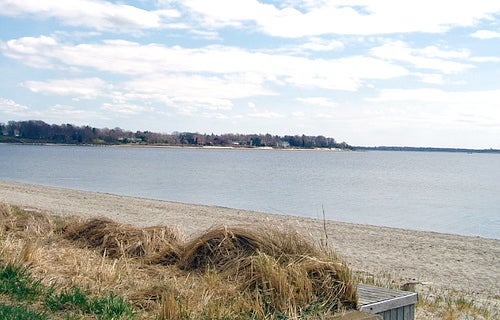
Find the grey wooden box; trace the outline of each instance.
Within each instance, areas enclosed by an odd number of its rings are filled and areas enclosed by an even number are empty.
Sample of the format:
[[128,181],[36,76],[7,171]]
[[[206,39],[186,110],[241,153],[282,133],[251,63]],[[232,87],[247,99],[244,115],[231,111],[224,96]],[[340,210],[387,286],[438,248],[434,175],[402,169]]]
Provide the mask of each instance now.
[[383,288],[369,285],[358,284],[357,288],[359,301],[359,310],[366,313],[381,315],[383,320],[414,320],[415,316],[415,306],[418,301],[418,297],[417,293]]

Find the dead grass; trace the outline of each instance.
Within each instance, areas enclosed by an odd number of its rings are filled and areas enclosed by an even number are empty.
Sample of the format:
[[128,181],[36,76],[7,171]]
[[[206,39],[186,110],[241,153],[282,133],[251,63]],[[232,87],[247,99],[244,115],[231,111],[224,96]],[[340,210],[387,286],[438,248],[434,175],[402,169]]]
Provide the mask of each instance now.
[[0,235],[3,235],[8,229],[12,228],[13,218],[13,216],[11,206],[3,202],[0,202]]
[[340,310],[354,308],[357,300],[355,287],[349,270],[342,260],[317,248],[297,232],[272,229],[259,229],[216,227],[189,241],[177,230],[167,227],[138,228],[117,223],[107,219],[93,219],[85,221],[72,217],[67,220],[0,204],[0,252],[3,259],[31,266],[31,270],[47,286],[58,284],[64,288],[81,287],[96,293],[112,293],[125,297],[137,307],[139,318],[175,319],[234,319],[320,317],[332,314]]
[[0,202],[0,217],[2,220],[6,218],[11,218],[13,217],[12,212],[11,206],[6,203],[2,202]]
[[230,228],[222,226],[210,230],[186,244],[180,260],[180,267],[185,270],[214,270],[225,275],[229,279],[236,282],[241,292],[249,293],[255,307],[250,311],[261,317],[267,313],[276,314],[282,312],[287,315],[298,316],[301,310],[308,310],[315,308],[332,313],[340,309],[356,307],[357,297],[355,288],[349,269],[338,257],[330,256],[316,248],[297,232],[274,229],[265,229],[251,230],[243,228]]
[[95,218],[86,222],[68,227],[64,233],[64,237],[87,248],[99,250],[103,254],[111,258],[130,257],[143,257],[157,254],[166,247],[176,246],[179,240],[179,236],[173,229],[166,227],[153,227],[140,229],[129,225],[120,224],[108,219],[100,218]]
[[257,234],[252,231],[240,228],[229,229],[225,226],[209,230],[200,236],[192,240],[185,245],[179,265],[183,269],[187,270],[204,269],[208,267],[212,267],[222,271],[232,268],[233,263],[246,257],[254,255],[263,248],[266,242],[258,238]]

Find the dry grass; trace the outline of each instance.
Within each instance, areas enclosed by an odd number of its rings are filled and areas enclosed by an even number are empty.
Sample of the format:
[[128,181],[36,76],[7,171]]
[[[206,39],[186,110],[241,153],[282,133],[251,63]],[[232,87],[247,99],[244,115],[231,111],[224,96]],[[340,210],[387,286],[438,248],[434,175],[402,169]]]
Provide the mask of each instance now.
[[185,245],[179,265],[183,269],[188,270],[201,269],[205,269],[210,266],[215,268],[221,271],[232,268],[234,262],[255,254],[262,249],[264,243],[255,232],[245,229],[239,228],[229,229],[226,227],[220,227],[209,230],[197,238],[194,239]]
[[0,203],[0,235],[3,235],[7,230],[11,230],[13,228],[14,218],[11,206],[5,203],[1,202]]
[[11,218],[13,217],[12,212],[11,206],[6,203],[2,202],[0,202],[0,219]]
[[143,257],[157,254],[166,247],[176,246],[179,240],[179,234],[171,228],[165,227],[153,227],[140,229],[129,225],[120,224],[108,219],[100,218],[95,218],[86,222],[68,227],[64,234],[65,238],[80,244],[87,248],[96,249],[110,258],[129,257]]
[[344,263],[338,257],[333,258],[315,247],[297,232],[274,229],[265,229],[251,230],[243,228],[230,228],[223,226],[210,230],[186,244],[179,266],[186,270],[208,270],[213,269],[236,282],[243,293],[250,293],[249,298],[256,307],[249,311],[261,317],[266,313],[276,314],[282,312],[288,315],[297,316],[301,310],[309,310],[315,308],[330,312],[345,308],[355,308],[357,303],[356,291],[350,272]]
[[190,241],[185,241],[183,235],[176,230],[168,227],[136,228],[104,219],[94,219],[83,221],[74,217],[67,220],[0,204],[0,252],[3,259],[31,266],[31,270],[48,286],[58,285],[64,288],[81,287],[96,293],[113,293],[127,298],[140,311],[138,317],[165,319],[244,319],[288,317],[321,317],[332,314],[341,309],[356,307],[357,297],[349,269],[336,255],[326,253],[295,232],[279,230],[218,227],[211,229]]

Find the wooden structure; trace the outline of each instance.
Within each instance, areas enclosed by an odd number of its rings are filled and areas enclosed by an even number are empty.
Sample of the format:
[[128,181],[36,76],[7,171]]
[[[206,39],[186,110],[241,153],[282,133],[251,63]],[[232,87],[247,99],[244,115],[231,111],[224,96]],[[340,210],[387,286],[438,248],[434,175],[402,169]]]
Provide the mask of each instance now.
[[332,320],[381,320],[382,318],[378,315],[373,314],[369,314],[362,312],[354,310],[352,310],[347,312],[333,317]]
[[379,315],[384,320],[414,320],[415,316],[415,305],[418,301],[418,297],[417,293],[404,291],[394,290],[368,285],[358,284],[357,288],[359,300],[359,310],[366,313],[375,314]]

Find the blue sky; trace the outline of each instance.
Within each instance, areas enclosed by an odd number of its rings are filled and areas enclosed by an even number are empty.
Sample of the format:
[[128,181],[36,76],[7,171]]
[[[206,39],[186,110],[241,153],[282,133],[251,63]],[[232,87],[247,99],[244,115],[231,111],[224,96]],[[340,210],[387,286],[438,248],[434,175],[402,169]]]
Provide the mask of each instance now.
[[488,148],[500,148],[500,1],[485,0],[461,1],[341,0],[337,1],[313,0],[262,1],[250,0],[146,0],[124,1],[80,0],[0,0],[0,121],[38,119],[48,122],[162,132],[187,131],[206,133],[256,133],[325,135],[353,145],[375,146],[382,145]]

